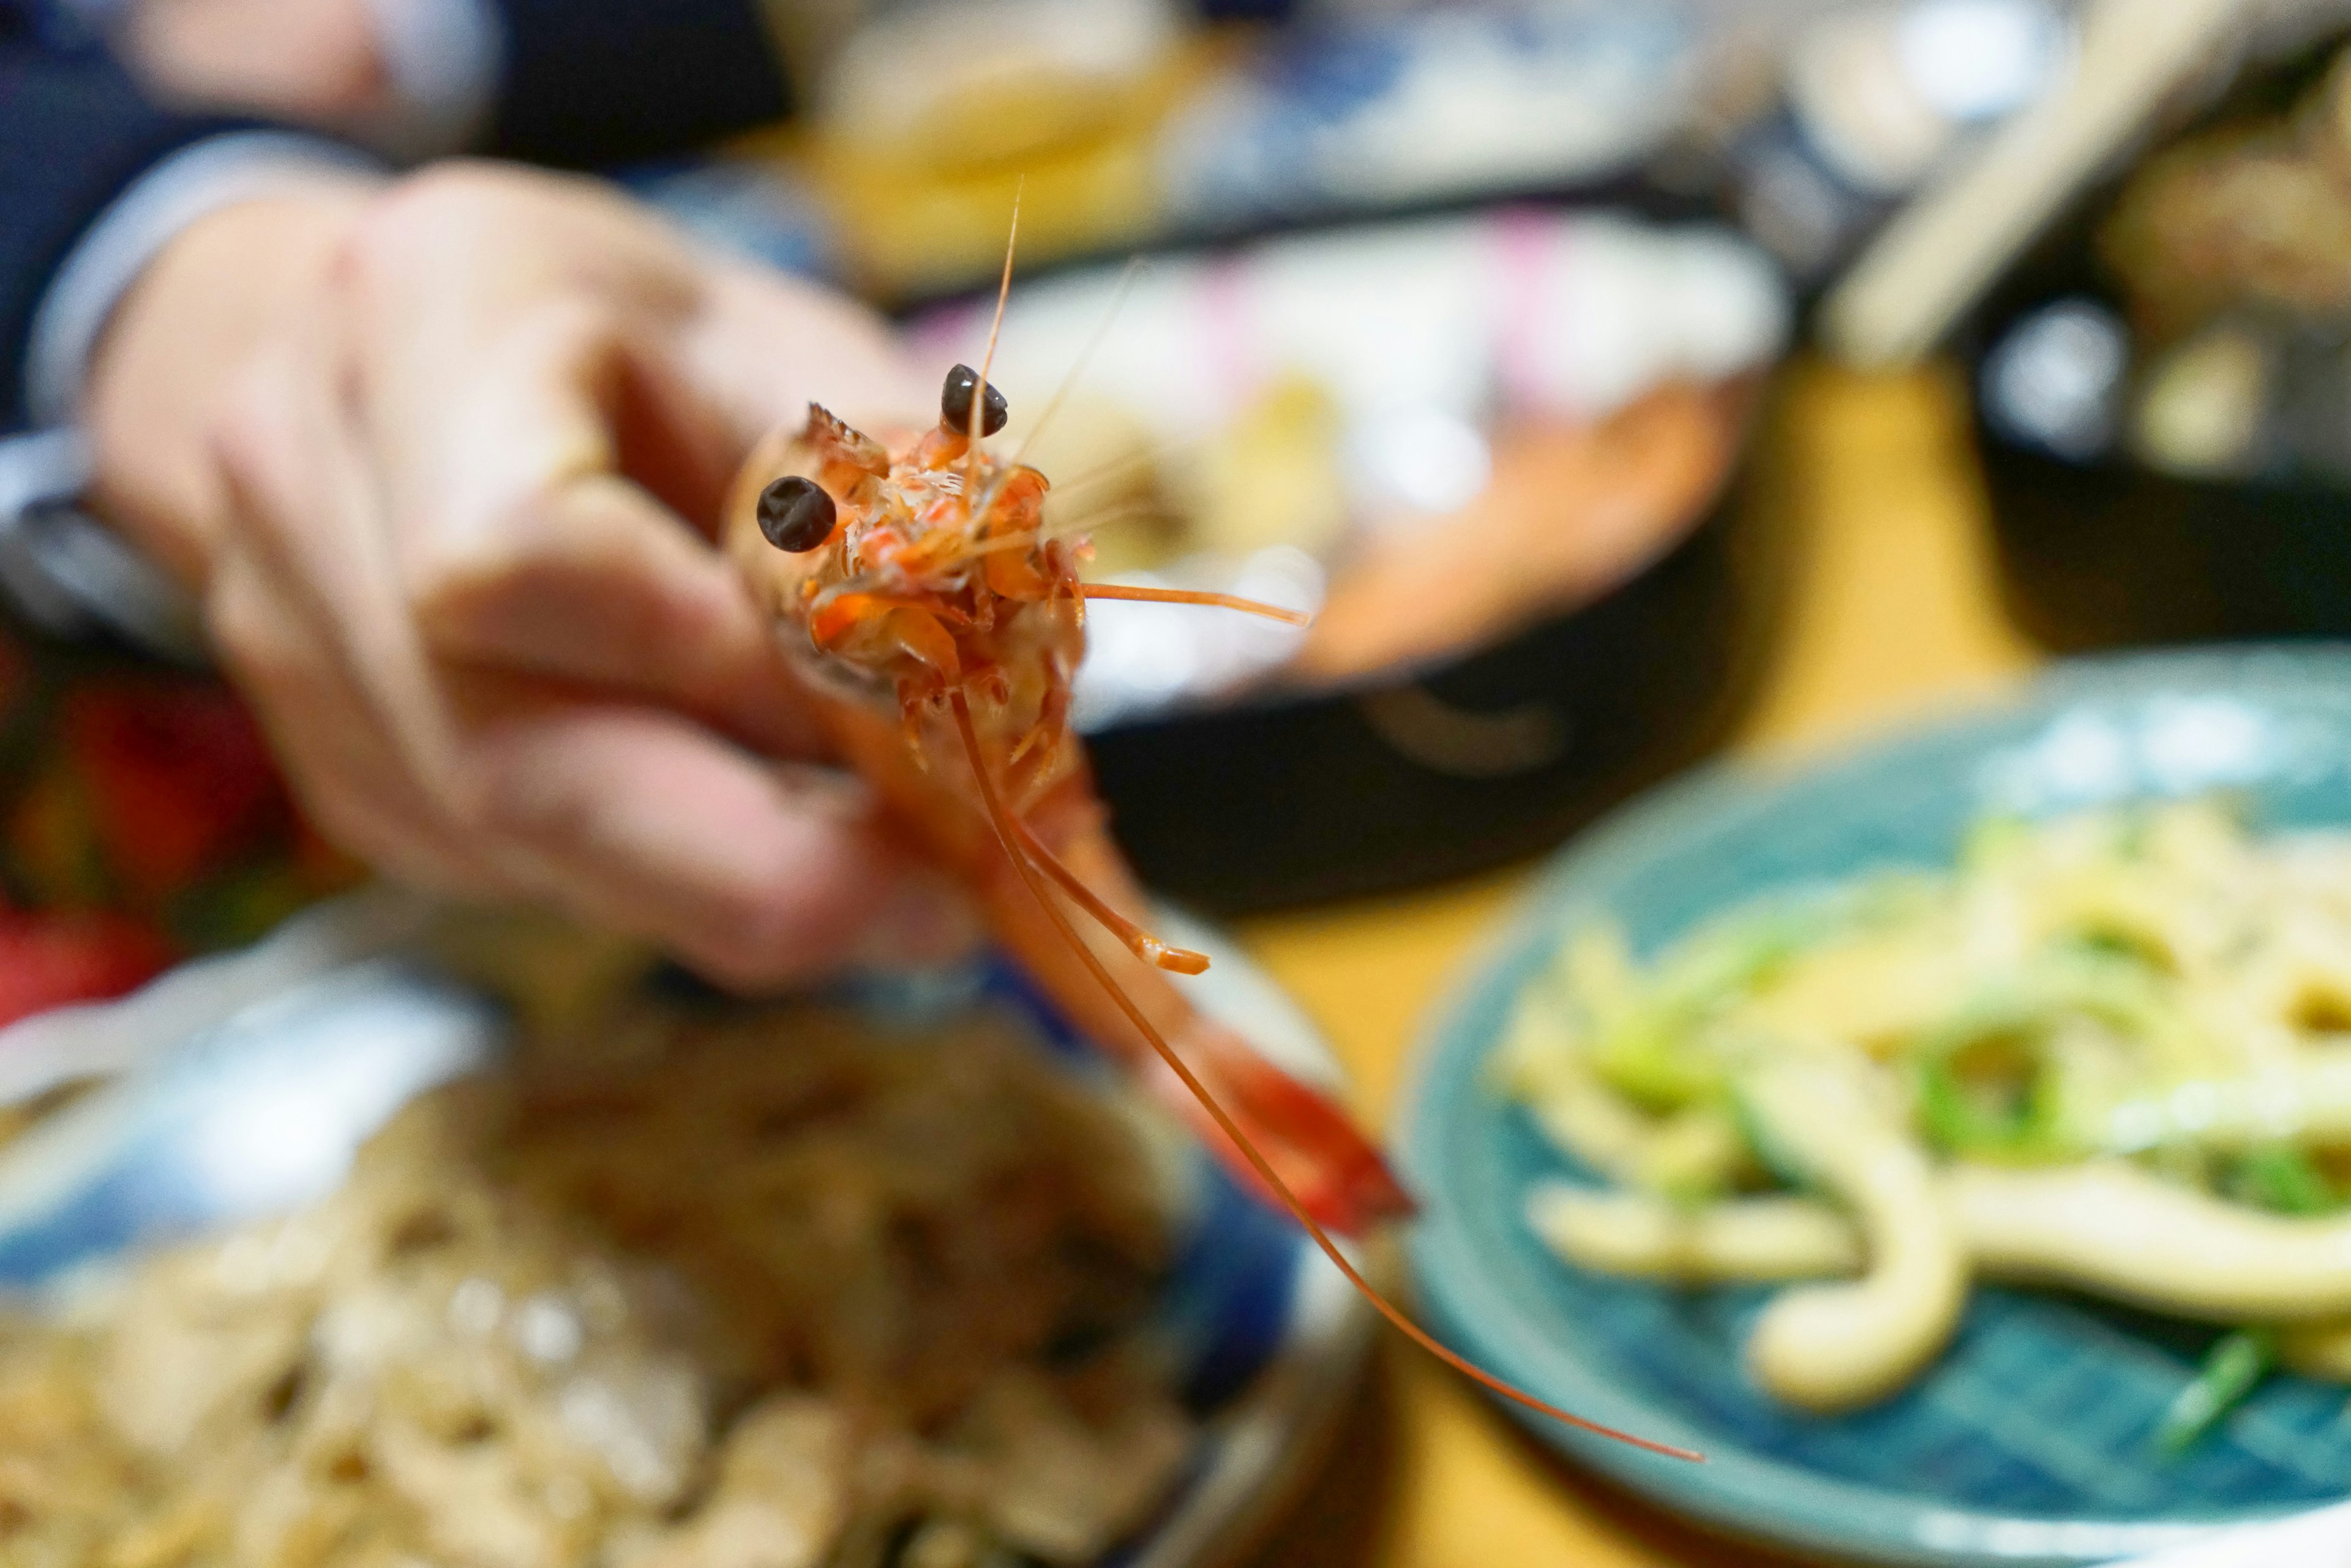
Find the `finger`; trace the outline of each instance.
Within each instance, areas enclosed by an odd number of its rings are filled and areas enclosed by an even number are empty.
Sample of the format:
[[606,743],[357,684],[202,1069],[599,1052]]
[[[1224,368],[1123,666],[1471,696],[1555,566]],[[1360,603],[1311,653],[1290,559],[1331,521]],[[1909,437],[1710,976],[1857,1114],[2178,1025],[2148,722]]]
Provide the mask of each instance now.
[[447,722],[421,642],[405,612],[383,531],[381,494],[350,421],[337,330],[324,318],[311,320],[256,359],[239,383],[214,440],[239,549],[276,589],[279,606],[303,617],[321,652],[334,659],[360,720],[385,737],[402,771],[429,797],[453,801],[463,792]]
[[[765,621],[726,560],[648,490],[615,472],[626,444],[649,424],[630,411],[647,401],[646,375],[622,326],[601,307],[536,307],[466,350],[462,383],[454,389],[408,350],[371,349],[367,397],[381,465],[392,478],[393,529],[408,598],[428,646],[444,658],[599,684],[688,711],[763,749],[808,755],[821,741]],[[692,401],[680,392],[665,405],[684,409]],[[677,459],[672,472],[695,468],[697,460]]]
[[783,756],[816,756],[824,743],[803,693],[790,673],[775,630],[760,617],[732,568],[636,487],[609,476],[590,476],[522,499],[510,509],[491,553],[433,568],[413,597],[421,631],[433,653],[441,659],[593,685],[676,707],[764,751]]
[[468,747],[492,826],[536,847],[566,901],[614,925],[661,943],[723,983],[751,989],[862,960],[935,957],[969,942],[977,927],[964,903],[882,827],[863,792],[811,787],[725,745],[676,716],[651,709],[530,703],[481,727]]
[[251,556],[226,555],[216,566],[205,600],[206,626],[220,660],[246,699],[308,821],[329,840],[388,876],[434,892],[477,895],[510,890],[488,864],[465,848],[409,782],[402,762],[366,719],[367,705],[344,676],[341,658],[313,633],[307,612],[273,586]]

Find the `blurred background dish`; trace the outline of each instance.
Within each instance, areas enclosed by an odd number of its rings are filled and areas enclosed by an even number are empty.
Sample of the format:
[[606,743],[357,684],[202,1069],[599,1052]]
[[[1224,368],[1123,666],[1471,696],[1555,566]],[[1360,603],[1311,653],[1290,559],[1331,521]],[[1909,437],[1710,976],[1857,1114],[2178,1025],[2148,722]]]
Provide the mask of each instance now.
[[[12,1309],[47,1301],[146,1357],[145,1385],[108,1395],[163,1419],[234,1367],[176,1367],[168,1352],[226,1358],[284,1336],[251,1316],[113,1325],[110,1314],[165,1312],[172,1291],[200,1284],[207,1256],[201,1249],[112,1300],[107,1266],[130,1249],[151,1249],[327,1203],[345,1180],[356,1149],[413,1096],[466,1074],[512,1071],[517,1019],[528,1051],[563,1044],[528,1071],[546,1076],[529,1135],[496,1156],[564,1133],[564,1117],[611,1092],[668,1017],[695,1036],[756,1019],[692,988],[644,990],[626,950],[527,922],[402,918],[402,911],[328,905],[255,950],[166,978],[172,1007],[119,1005],[39,1019],[0,1036],[0,1061],[47,1069],[16,1075],[18,1092],[94,1068],[124,1070],[0,1144],[0,1286],[21,1291]],[[1194,1432],[1141,1531],[1096,1561],[1151,1568],[1227,1563],[1247,1549],[1315,1454],[1365,1352],[1370,1312],[1284,1221],[1238,1192],[1196,1148],[1162,1130],[1142,1139],[1168,1212],[1167,1256],[1143,1327]],[[874,979],[833,999],[859,1020],[824,1050],[891,1053],[994,1016],[1030,1038],[1015,1051],[1092,1097],[1103,1081],[1095,1061],[1009,972],[985,963],[952,973]],[[1247,1027],[1300,1071],[1329,1076],[1330,1060],[1297,1010],[1213,934],[1180,919],[1172,924],[1217,958],[1201,1005]],[[423,1182],[475,1220],[485,1167]],[[387,1330],[403,1290],[389,1281],[372,1298],[363,1287],[338,1320],[349,1330],[372,1310]],[[300,1226],[251,1230],[246,1260],[291,1258]],[[377,1197],[423,1124],[410,1115],[404,1138],[368,1155]],[[451,1321],[497,1295],[459,1282]],[[516,1333],[549,1317],[561,1291],[551,1284],[535,1319],[518,1304]],[[554,1366],[576,1354],[559,1345],[524,1350]],[[528,1230],[528,1201],[497,1222]],[[886,1118],[863,1134],[887,1154]],[[442,948],[465,956],[456,970],[431,955]],[[623,1208],[657,1196],[613,1190]],[[952,1201],[994,1202],[982,1186]],[[406,1354],[387,1340],[368,1354]],[[191,1035],[186,1019],[218,1017]]]
[[2351,822],[2351,655],[2277,649],[2155,656],[2063,667],[2012,702],[1793,773],[1725,772],[1689,780],[1602,825],[1557,861],[1524,915],[1427,1040],[1399,1119],[1405,1171],[1426,1204],[1410,1251],[1424,1302],[1463,1348],[1599,1419],[1704,1450],[1708,1465],[1683,1468],[1537,1422],[1536,1436],[1642,1490],[1723,1527],[1802,1550],[1903,1563],[2083,1563],[2148,1550],[2221,1522],[2282,1513],[2339,1497],[2351,1479],[2339,1390],[2285,1377],[2267,1385],[2195,1447],[2169,1458],[2149,1440],[2196,1370],[2211,1332],[2058,1295],[1979,1287],[1948,1353],[1895,1397],[1852,1415],[1816,1417],[1791,1411],[1749,1382],[1740,1354],[1766,1292],[1752,1286],[1679,1290],[1576,1270],[1550,1254],[1524,1219],[1520,1197],[1531,1179],[1568,1168],[1495,1083],[1489,1068],[1517,996],[1549,962],[1568,925],[1594,913],[1615,918],[1645,956],[1715,914],[1765,892],[1809,889],[1871,868],[1947,864],[1985,811],[2039,816],[2228,790],[2262,831]]
[[[1077,702],[1123,841],[1148,881],[1217,908],[1266,906],[1389,886],[1485,864],[1555,839],[1600,790],[1694,753],[1733,705],[1732,672],[1760,623],[1761,566],[1743,547],[1735,476],[1786,329],[1786,299],[1771,263],[1725,230],[1593,212],[1528,209],[1302,235],[1022,285],[1007,311],[994,373],[1012,398],[1008,441],[1055,480],[1047,526],[1093,532],[1093,578],[1248,594],[1318,613],[1309,632],[1152,604],[1095,607]],[[979,299],[918,318],[914,340],[933,361],[977,361],[984,350],[989,302]],[[1311,828],[1292,803],[1315,800]]]
[[2283,60],[2255,61],[2188,131],[2101,182],[2002,278],[1972,323],[1977,418],[2010,603],[2032,633],[2060,648],[2271,635],[2338,635],[2351,630],[2351,468],[2345,453],[2351,301],[2334,277],[2351,227],[2351,186],[2341,174],[2345,78],[2340,42],[2325,41]]

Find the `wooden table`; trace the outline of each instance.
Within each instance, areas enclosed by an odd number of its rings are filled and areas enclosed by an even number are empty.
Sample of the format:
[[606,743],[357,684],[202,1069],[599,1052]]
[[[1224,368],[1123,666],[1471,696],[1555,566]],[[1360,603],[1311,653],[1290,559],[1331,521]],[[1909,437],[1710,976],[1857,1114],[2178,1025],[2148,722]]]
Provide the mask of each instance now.
[[[1768,506],[1790,536],[1792,602],[1733,748],[1741,755],[1802,753],[2013,681],[2038,655],[2002,619],[1994,597],[1982,495],[1956,376],[1941,371],[1888,379],[1808,367],[1796,371],[1773,440]],[[1261,1560],[1311,1568],[1495,1568],[1523,1563],[1581,1568],[1726,1568],[1771,1559],[1707,1535],[1550,1458],[1455,1375],[1391,1335],[1334,1454]],[[1529,873],[1523,867],[1417,894],[1248,921],[1239,931],[1258,957],[1318,1019],[1353,1073],[1366,1118],[1384,1118],[1413,1042],[1447,983],[1510,910]]]

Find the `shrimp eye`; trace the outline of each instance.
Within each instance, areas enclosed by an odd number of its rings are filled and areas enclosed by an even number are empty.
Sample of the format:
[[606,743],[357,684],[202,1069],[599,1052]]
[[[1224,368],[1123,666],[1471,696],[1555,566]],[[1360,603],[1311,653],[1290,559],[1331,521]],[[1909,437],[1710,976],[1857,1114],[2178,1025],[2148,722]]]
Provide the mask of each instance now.
[[757,506],[758,518],[763,535],[776,549],[799,554],[820,548],[831,535],[836,517],[836,503],[823,488],[806,477],[789,475],[771,482],[761,493]]
[[[979,382],[978,374],[969,365],[958,363],[946,375],[942,395],[942,421],[944,427],[960,433],[970,431],[973,393]],[[991,383],[986,388],[981,435],[992,435],[1003,428],[1008,416],[1008,405],[999,388]]]

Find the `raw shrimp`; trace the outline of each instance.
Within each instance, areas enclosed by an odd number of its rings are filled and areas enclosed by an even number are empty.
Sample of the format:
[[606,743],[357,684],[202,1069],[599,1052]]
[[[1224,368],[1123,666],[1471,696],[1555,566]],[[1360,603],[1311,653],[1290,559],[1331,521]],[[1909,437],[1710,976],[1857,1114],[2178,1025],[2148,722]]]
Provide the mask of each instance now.
[[[1207,959],[1160,941],[1136,922],[1145,902],[1109,835],[1070,716],[1071,683],[1084,647],[1084,601],[1107,598],[1166,600],[1303,622],[1296,613],[1227,596],[1083,583],[1081,546],[1044,530],[1045,476],[983,448],[1008,416],[1003,395],[986,380],[996,335],[979,372],[959,364],[946,377],[936,426],[876,438],[811,403],[804,428],[778,430],[752,455],[729,497],[726,546],[812,686],[834,740],[911,831],[974,888],[998,940],[1092,1040],[1114,1051],[1245,1181],[1287,1208],[1359,1291],[1408,1337],[1488,1387],[1552,1417],[1683,1458],[1698,1455],[1599,1427],[1500,1383],[1432,1340],[1363,1278],[1328,1233],[1360,1234],[1414,1207],[1377,1150],[1334,1103],[1272,1065],[1236,1033],[1197,1013],[1167,975],[1200,973]],[[1085,916],[1073,921],[1052,886]]]

